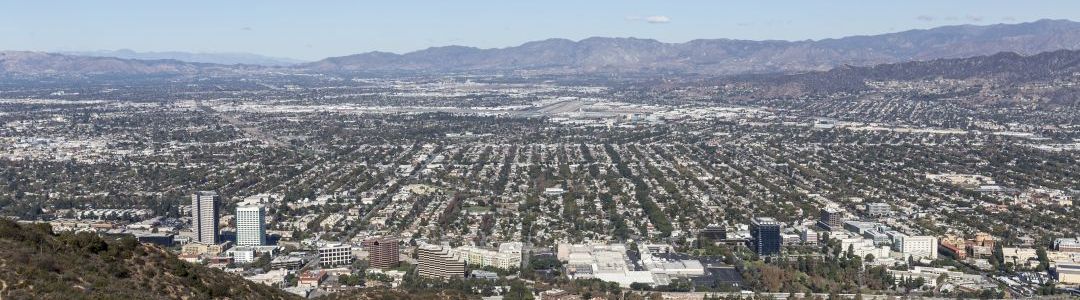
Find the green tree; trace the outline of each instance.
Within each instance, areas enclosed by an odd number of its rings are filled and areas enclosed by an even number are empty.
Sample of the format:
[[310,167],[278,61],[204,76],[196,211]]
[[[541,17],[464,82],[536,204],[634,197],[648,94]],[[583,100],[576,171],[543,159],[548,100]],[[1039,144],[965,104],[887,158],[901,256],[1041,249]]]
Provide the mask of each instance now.
[[510,289],[506,295],[504,295],[504,299],[509,300],[530,300],[534,299],[533,295],[530,289],[525,286],[524,282],[519,280],[515,280],[510,283]]

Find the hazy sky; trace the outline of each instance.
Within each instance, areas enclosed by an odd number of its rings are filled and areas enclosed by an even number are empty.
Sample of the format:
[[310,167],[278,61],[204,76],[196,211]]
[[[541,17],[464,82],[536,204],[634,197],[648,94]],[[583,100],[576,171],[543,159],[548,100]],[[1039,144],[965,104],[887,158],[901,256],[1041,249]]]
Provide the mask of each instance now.
[[452,0],[434,1],[158,1],[151,0],[123,1],[98,0],[91,1],[12,0],[0,2],[0,50],[68,51],[126,49],[141,51],[244,52],[311,60],[377,50],[399,53],[452,44],[486,48],[514,46],[527,41],[558,37],[577,40],[592,36],[652,38],[665,42],[682,42],[699,38],[768,39],[800,40],[882,33],[955,24],[985,24],[1026,22],[1045,18],[1080,20],[1080,1],[919,0],[769,1],[626,1],[558,0],[524,1],[511,0],[483,1]]

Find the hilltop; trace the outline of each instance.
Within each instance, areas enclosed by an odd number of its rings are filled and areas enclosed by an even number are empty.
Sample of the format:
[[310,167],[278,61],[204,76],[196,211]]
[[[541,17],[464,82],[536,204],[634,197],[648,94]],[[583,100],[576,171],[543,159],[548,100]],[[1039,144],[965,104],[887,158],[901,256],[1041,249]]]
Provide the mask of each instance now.
[[55,233],[45,224],[21,225],[3,218],[0,222],[0,298],[9,299],[273,299],[300,299],[296,296],[267,286],[247,281],[238,276],[181,261],[163,249],[138,243],[134,238],[104,239],[93,233]]

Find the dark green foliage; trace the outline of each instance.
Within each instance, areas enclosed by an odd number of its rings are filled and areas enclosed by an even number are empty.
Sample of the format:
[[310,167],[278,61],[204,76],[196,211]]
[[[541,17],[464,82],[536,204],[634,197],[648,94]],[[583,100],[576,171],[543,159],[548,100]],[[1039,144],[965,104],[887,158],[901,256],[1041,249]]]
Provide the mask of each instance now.
[[162,249],[141,245],[132,237],[104,238],[92,233],[66,233],[54,234],[47,224],[21,225],[3,218],[0,222],[0,281],[4,287],[0,298],[9,299],[172,299],[180,298],[199,299],[225,298],[238,299],[292,299],[296,297],[276,289],[247,281],[234,275],[184,262]]

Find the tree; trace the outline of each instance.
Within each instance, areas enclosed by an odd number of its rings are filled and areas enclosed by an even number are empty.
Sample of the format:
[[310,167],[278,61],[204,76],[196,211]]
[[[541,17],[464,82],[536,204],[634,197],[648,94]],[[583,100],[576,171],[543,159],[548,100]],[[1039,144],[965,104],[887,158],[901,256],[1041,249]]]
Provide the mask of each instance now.
[[642,291],[649,290],[651,289],[649,285],[645,283],[635,282],[630,284],[630,288],[633,290]]
[[504,299],[509,300],[530,300],[534,299],[532,292],[525,286],[524,282],[519,280],[515,280],[510,283],[510,289],[506,295],[504,295]]
[[338,282],[344,285],[351,286],[356,286],[364,284],[364,277],[360,275],[344,274],[338,277]]
[[1049,261],[1046,250],[1045,248],[1040,246],[1036,251],[1039,263],[1037,271],[1049,271]]
[[270,265],[271,259],[270,255],[268,253],[262,255],[251,264],[252,267],[257,268],[266,268]]

